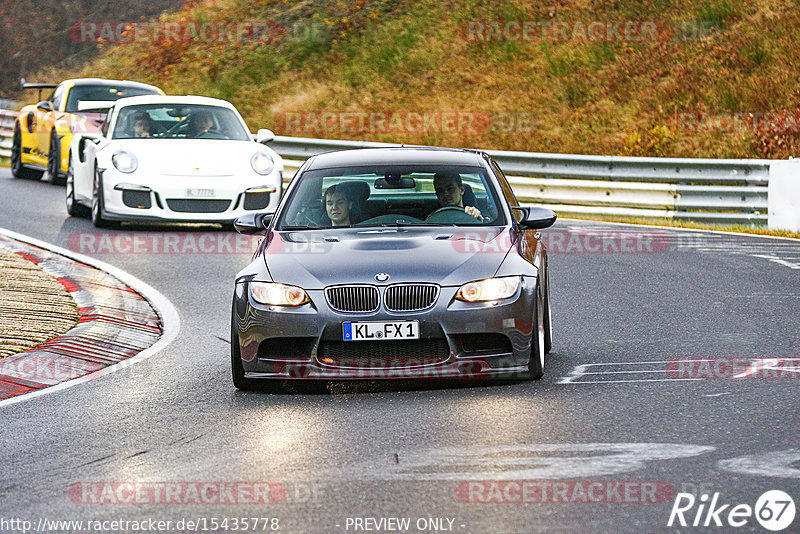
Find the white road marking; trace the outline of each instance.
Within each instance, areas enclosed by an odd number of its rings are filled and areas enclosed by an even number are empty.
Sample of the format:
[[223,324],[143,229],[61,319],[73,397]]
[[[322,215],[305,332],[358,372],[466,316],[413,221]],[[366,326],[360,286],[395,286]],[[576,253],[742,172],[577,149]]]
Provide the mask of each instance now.
[[84,376],[79,380],[69,380],[56,385],[13,397],[0,401],[0,408],[21,402],[28,401],[41,396],[57,392],[129,367],[152,356],[168,346],[178,335],[181,324],[178,312],[172,303],[162,294],[141,280],[118,268],[101,261],[16,232],[0,228],[0,233],[10,238],[42,248],[97,268],[115,277],[139,293],[150,303],[161,319],[163,331],[158,341],[148,348],[132,357],[90,374]]
[[584,444],[538,444],[462,447],[446,447],[416,451],[400,452],[400,463],[388,462],[383,459],[358,464],[345,469],[346,476],[353,478],[461,481],[466,480],[529,480],[595,477],[629,472],[642,469],[647,462],[693,457],[715,451],[714,447],[682,444],[660,443],[588,443]]
[[787,450],[753,455],[718,461],[717,466],[721,469],[737,473],[750,475],[800,479],[800,470],[792,466],[800,461],[800,450],[796,449]]
[[[754,359],[753,364],[749,369],[733,377],[734,378],[745,378],[755,374],[760,371],[775,369],[778,369],[779,364],[784,361],[793,361],[800,360],[800,358],[766,358],[762,359]],[[794,369],[782,369],[782,372],[798,373],[798,370]]]
[[800,263],[791,262],[781,259],[777,256],[770,254],[771,255],[757,254],[751,254],[752,257],[768,259],[769,260],[780,265],[786,266],[792,269],[800,269]]
[[[713,359],[692,359],[690,360],[667,360],[632,362],[616,362],[583,364],[575,367],[568,376],[560,378],[556,383],[565,384],[596,384],[642,382],[687,381],[703,380],[701,378],[645,378],[617,380],[578,380],[581,378],[596,375],[657,373],[665,374],[667,371],[666,365],[671,364],[677,364],[681,362],[690,362],[713,361]],[[589,371],[588,369],[594,367],[602,367],[609,366],[613,369],[619,366],[644,366],[646,365],[655,365],[664,366],[660,369],[650,370],[639,370],[635,369],[607,371]]]
[[[712,358],[682,359],[636,362],[613,362],[582,364],[574,367],[570,374],[557,380],[558,384],[597,384],[647,382],[693,381],[715,379],[745,379],[752,376],[756,377],[760,372],[764,378],[778,378],[778,372],[783,379],[784,373],[800,376],[800,365],[783,365],[787,362],[800,362],[800,357],[785,357],[763,358],[753,357],[751,358],[740,358],[751,362],[742,373],[731,376],[715,376],[711,374],[691,377],[683,376],[669,376],[669,367],[673,368],[673,373],[681,374],[681,364],[697,364],[701,362],[708,362],[712,363],[728,358]],[[629,375],[629,378],[618,380],[607,380],[601,378],[612,375]],[[650,374],[667,374],[667,378],[652,378],[644,376]],[[662,367],[657,369],[641,369],[641,367],[655,365]],[[713,373],[709,366],[708,372]]]
[[[702,253],[742,255],[768,260],[791,269],[800,269],[800,239],[783,237],[708,230],[609,222],[587,221],[587,224],[567,224],[568,229],[578,231],[607,231],[609,225],[642,228],[641,233],[646,234],[648,230],[656,233],[655,238],[668,240],[670,250],[694,250]],[[576,220],[564,218],[560,220],[572,222]]]

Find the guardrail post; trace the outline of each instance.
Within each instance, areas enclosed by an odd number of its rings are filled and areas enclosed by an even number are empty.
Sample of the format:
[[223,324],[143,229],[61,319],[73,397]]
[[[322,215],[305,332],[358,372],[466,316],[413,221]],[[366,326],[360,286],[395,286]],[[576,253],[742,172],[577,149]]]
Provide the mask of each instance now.
[[770,166],[770,175],[768,187],[768,226],[770,230],[786,230],[800,233],[800,160],[774,161]]
[[14,112],[0,109],[0,167],[9,165],[10,163],[11,152],[13,132],[13,126],[17,112]]

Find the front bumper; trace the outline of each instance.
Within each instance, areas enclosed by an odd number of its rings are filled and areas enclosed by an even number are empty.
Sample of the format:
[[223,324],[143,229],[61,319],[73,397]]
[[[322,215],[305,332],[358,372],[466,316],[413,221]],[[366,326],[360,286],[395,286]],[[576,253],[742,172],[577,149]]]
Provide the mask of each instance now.
[[[341,313],[330,309],[323,290],[309,290],[310,303],[294,308],[272,307],[255,302],[250,297],[246,282],[237,284],[234,300],[233,328],[238,332],[240,353],[246,376],[250,378],[332,380],[455,378],[521,378],[527,374],[531,345],[535,299],[535,277],[524,277],[516,296],[494,303],[471,304],[454,300],[457,287],[442,287],[436,303],[430,310],[415,312],[391,312],[384,309],[367,313]],[[344,341],[342,323],[350,321],[400,321],[419,320],[420,341]]]
[[[245,178],[229,177],[219,178],[169,177],[169,183],[152,184],[150,180],[143,180],[115,173],[106,170],[103,175],[103,187],[104,219],[120,221],[189,222],[207,222],[230,223],[244,214],[261,211],[274,211],[279,203],[281,191],[281,173],[277,171],[271,175],[254,179],[249,176]],[[274,192],[258,193],[246,192],[252,188],[268,184],[273,188]]]

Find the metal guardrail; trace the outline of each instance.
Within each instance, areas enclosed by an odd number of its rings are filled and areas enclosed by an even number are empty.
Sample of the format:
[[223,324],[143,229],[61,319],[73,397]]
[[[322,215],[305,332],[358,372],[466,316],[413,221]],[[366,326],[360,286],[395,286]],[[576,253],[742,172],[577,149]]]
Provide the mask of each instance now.
[[[725,224],[765,225],[767,221],[767,189],[772,160],[652,158],[531,153],[487,150],[505,172],[520,202],[546,205],[563,215],[601,215],[642,217],[647,219],[670,218]],[[300,161],[319,153],[343,149],[403,146],[398,144],[276,136],[270,146],[283,156],[295,160],[294,165],[299,166]],[[286,162],[288,172],[293,162]]]
[[[640,217],[645,219],[670,218],[725,224],[767,225],[768,185],[772,160],[652,158],[534,153],[487,150],[506,174],[519,200],[524,203],[546,205],[562,215],[599,215]],[[277,136],[269,145],[285,158],[285,180],[289,180],[305,159],[317,154],[337,150],[378,147],[399,147],[399,144]],[[13,123],[16,112],[0,110],[0,164],[9,165]]]
[[0,110],[0,166],[8,166],[10,163],[14,121],[18,113],[13,111]]

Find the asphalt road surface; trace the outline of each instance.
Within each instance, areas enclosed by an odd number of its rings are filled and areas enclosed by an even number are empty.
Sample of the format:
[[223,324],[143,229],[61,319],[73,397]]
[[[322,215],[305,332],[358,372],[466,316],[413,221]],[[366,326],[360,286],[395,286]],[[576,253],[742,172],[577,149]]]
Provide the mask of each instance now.
[[[123,269],[163,293],[178,308],[182,328],[176,340],[157,355],[121,371],[57,392],[0,408],[0,531],[13,532],[27,520],[31,529],[70,531],[157,531],[159,524],[110,523],[116,521],[163,521],[163,531],[336,532],[562,532],[763,531],[765,525],[800,533],[800,517],[783,526],[795,509],[779,494],[761,495],[770,490],[783,490],[800,506],[800,423],[798,393],[800,362],[800,242],[561,220],[545,237],[550,242],[554,344],[542,381],[503,383],[332,383],[319,390],[298,389],[279,394],[235,391],[229,371],[229,315],[233,275],[249,261],[250,246],[231,246],[234,235],[211,227],[126,227],[101,234],[87,221],[66,216],[63,187],[12,178],[7,169],[0,169],[0,226],[95,257]],[[170,253],[153,253],[152,248],[172,239]],[[58,520],[84,521],[69,525],[51,523]]]

